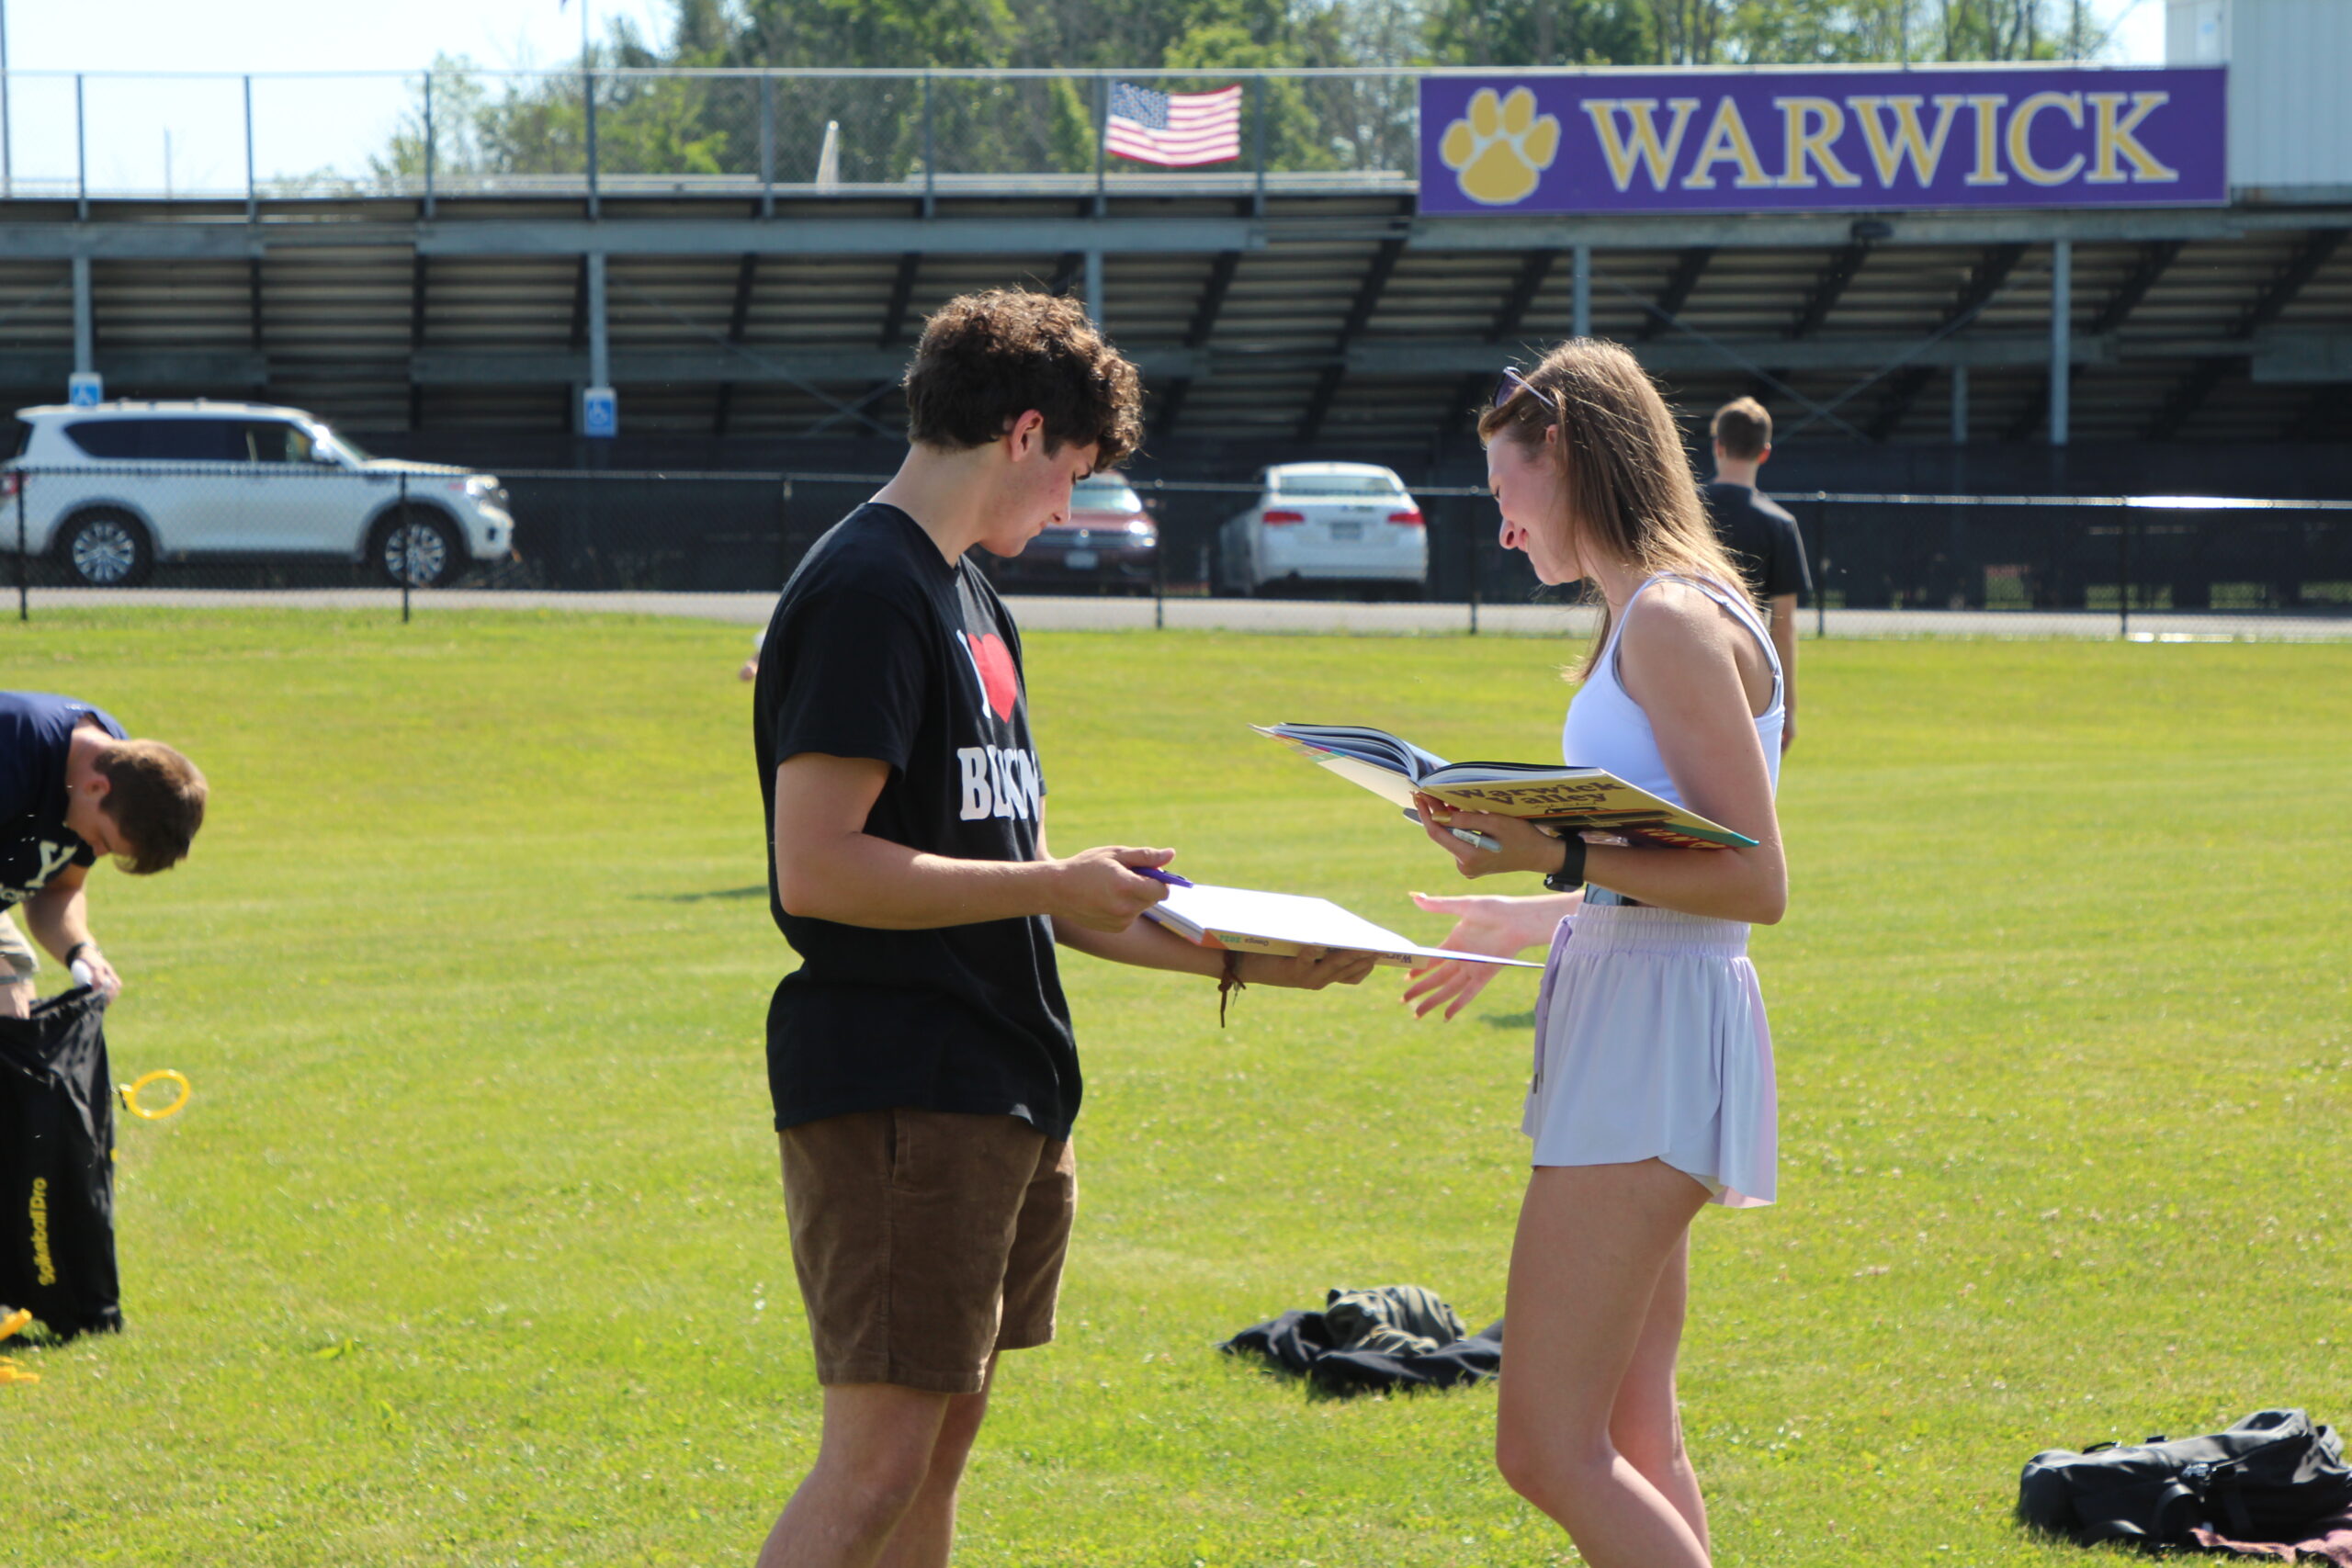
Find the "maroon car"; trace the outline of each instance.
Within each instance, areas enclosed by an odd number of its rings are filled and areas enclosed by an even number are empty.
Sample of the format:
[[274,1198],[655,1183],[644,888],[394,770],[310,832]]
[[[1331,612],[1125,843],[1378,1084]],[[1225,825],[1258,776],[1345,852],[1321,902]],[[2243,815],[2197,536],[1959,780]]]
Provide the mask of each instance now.
[[1104,474],[1080,480],[1074,488],[1070,511],[1063,522],[1048,526],[1016,557],[992,560],[990,576],[1001,587],[1035,592],[1149,593],[1156,579],[1159,531],[1136,491],[1118,474]]

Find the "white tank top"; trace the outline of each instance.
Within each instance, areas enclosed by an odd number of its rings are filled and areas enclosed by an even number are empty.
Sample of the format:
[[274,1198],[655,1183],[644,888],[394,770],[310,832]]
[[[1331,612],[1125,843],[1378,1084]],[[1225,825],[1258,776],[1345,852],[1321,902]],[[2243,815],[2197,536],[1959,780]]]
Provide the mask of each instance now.
[[1687,807],[1666,766],[1647,715],[1624,689],[1619,666],[1621,638],[1634,604],[1657,582],[1672,581],[1695,589],[1732,613],[1756,637],[1772,670],[1773,684],[1769,708],[1754,721],[1775,790],[1781,759],[1781,738],[1784,722],[1783,681],[1776,649],[1747,598],[1712,581],[1663,572],[1645,580],[1628,600],[1587,681],[1569,705],[1561,738],[1566,765],[1599,767],[1675,805]]

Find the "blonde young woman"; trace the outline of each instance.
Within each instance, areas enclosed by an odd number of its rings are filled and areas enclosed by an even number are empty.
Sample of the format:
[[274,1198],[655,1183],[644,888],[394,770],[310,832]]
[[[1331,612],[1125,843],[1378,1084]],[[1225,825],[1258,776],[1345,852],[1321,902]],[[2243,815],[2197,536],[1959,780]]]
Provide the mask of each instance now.
[[[1681,1438],[1674,1374],[1688,1290],[1688,1227],[1703,1205],[1759,1206],[1774,1198],[1775,1110],[1770,1033],[1747,947],[1747,927],[1782,917],[1787,880],[1773,805],[1783,711],[1781,673],[1769,635],[1707,524],[1677,429],[1659,394],[1630,354],[1615,344],[1576,339],[1523,375],[1510,371],[1480,424],[1505,547],[1523,551],[1545,583],[1583,582],[1606,606],[1563,732],[1567,761],[1602,767],[1757,840],[1755,848],[1704,851],[1629,847],[1549,837],[1522,821],[1419,802],[1430,837],[1467,876],[1542,874],[1547,895],[1421,899],[1424,908],[1460,917],[1446,945],[1502,955],[1551,943],[1538,1009],[1535,1072],[1524,1113],[1533,1168],[1518,1224],[1508,1287],[1509,1347],[1501,1376],[1497,1461],[1509,1483],[1564,1528],[1593,1568],[1703,1568],[1711,1562],[1706,1512]],[[1483,965],[1442,963],[1416,971],[1405,1000],[1452,1018],[1489,977]],[[1446,829],[1473,828],[1501,841],[1500,853],[1470,847]]]

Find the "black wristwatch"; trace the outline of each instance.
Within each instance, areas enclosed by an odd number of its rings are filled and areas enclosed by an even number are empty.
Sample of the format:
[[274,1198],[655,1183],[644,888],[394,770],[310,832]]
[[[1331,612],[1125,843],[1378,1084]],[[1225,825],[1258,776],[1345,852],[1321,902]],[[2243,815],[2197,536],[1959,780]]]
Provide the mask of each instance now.
[[1564,859],[1561,868],[1544,877],[1544,886],[1548,890],[1558,893],[1576,892],[1586,885],[1587,844],[1579,834],[1574,831],[1564,831]]

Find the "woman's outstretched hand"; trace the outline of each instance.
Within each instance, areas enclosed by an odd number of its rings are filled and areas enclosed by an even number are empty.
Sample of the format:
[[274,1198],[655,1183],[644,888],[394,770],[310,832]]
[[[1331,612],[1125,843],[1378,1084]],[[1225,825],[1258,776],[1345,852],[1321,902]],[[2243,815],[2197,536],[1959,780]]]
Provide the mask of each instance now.
[[[1436,897],[1416,892],[1410,895],[1421,910],[1456,916],[1456,924],[1438,947],[1508,958],[1549,941],[1566,905],[1560,896],[1524,898],[1496,896]],[[1415,964],[1401,999],[1421,1018],[1442,1004],[1444,1019],[1451,1019],[1489,984],[1497,966],[1447,960],[1430,960]]]

